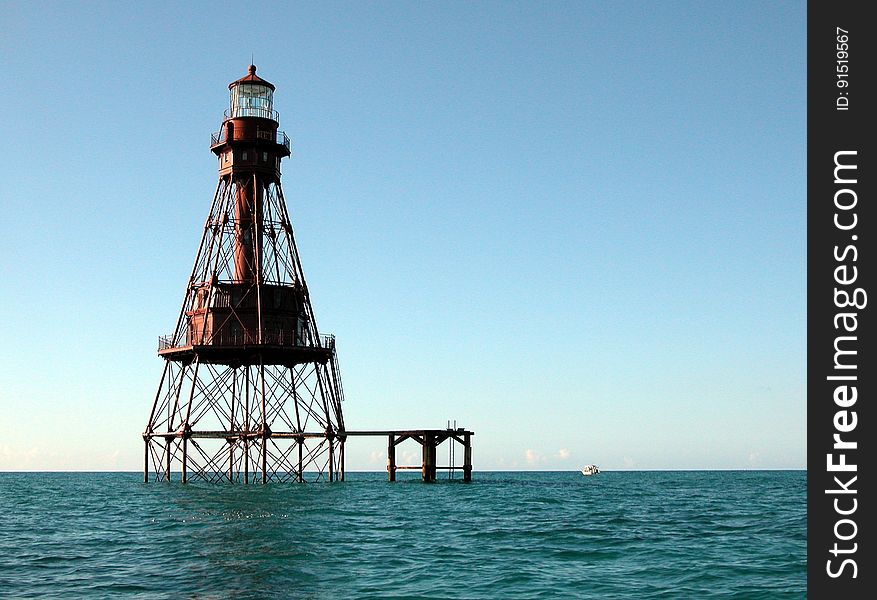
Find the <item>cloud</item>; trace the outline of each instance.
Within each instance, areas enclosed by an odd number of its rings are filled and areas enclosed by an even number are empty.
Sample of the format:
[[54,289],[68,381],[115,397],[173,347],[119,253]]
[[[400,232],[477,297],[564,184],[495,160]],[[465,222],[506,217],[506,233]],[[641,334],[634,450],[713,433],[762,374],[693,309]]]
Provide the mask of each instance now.
[[369,455],[369,462],[373,464],[380,464],[386,462],[386,456],[385,452],[381,451],[372,451]]
[[535,451],[531,449],[527,449],[525,452],[525,459],[528,465],[535,465],[543,459]]
[[556,455],[557,458],[563,460],[569,459],[571,455],[570,451],[566,448],[559,449]]
[[422,460],[421,452],[413,450],[407,449],[401,453],[401,457],[397,455],[397,465],[410,466],[415,466],[421,464]]
[[54,470],[58,469],[67,470],[69,466],[65,456],[57,452],[45,451],[37,447],[27,449],[15,448],[4,444],[0,446],[0,470]]

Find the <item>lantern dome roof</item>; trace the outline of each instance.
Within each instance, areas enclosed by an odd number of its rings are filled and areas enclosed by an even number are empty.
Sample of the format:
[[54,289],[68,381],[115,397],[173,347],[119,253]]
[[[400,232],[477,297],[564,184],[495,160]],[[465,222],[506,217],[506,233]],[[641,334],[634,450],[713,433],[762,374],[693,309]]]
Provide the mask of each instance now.
[[256,66],[251,64],[248,68],[248,74],[245,76],[229,84],[229,89],[242,84],[249,84],[262,85],[267,87],[274,91],[276,86],[256,75]]

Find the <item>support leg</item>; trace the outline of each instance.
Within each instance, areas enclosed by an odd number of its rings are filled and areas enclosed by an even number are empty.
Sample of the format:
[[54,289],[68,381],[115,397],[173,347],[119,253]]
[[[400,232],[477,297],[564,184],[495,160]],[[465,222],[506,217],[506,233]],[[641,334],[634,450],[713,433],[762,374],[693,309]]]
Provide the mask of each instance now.
[[390,434],[388,437],[388,453],[387,451],[388,459],[387,465],[388,473],[388,481],[392,482],[396,481],[396,474],[395,451],[394,435]]
[[424,434],[422,448],[422,480],[425,482],[433,481],[434,477],[435,445],[434,435]]
[[149,459],[150,439],[145,437],[144,438],[145,447],[144,466],[144,483],[149,483]]
[[267,483],[267,442],[268,438],[264,434],[262,438],[261,455],[261,462],[262,482],[263,484]]
[[303,438],[299,438],[297,441],[298,445],[298,482],[304,482],[303,473]]
[[249,485],[249,440],[244,438],[244,483]]
[[[269,434],[268,429],[266,407],[265,365],[260,357],[260,374],[261,392],[260,396],[261,404],[261,424],[262,438],[261,459],[262,481],[263,484],[267,483],[267,442]],[[261,342],[261,328],[259,328],[259,336]]]
[[340,460],[340,479],[342,482],[345,481],[345,443],[343,438],[340,442],[339,458]]
[[428,481],[432,482],[436,480],[437,449],[436,438],[434,435],[428,435],[425,446],[428,450]]
[[472,465],[471,438],[471,434],[464,434],[464,464],[463,468],[464,474],[463,480],[467,482],[471,481]]
[[171,480],[171,446],[173,442],[174,437],[166,437],[165,454],[165,481],[170,482]]
[[182,483],[187,483],[187,444],[188,438],[184,435],[182,439],[182,474],[181,479]]

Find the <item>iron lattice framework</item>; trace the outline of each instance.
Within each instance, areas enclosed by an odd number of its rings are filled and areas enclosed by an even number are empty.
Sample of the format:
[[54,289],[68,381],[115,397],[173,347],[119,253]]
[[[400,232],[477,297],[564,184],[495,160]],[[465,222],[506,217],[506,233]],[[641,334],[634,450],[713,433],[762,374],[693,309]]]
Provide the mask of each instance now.
[[289,154],[288,137],[276,131],[277,117],[270,105],[274,87],[255,76],[255,66],[249,76],[231,84],[233,104],[220,132],[214,135],[211,148],[220,160],[220,177],[174,332],[159,339],[159,354],[166,362],[145,432],[145,480],[167,481],[178,471],[183,482],[192,479],[250,482],[335,480],[344,478],[344,427],[341,404],[343,396],[334,337],[319,334],[280,182],[280,160]]

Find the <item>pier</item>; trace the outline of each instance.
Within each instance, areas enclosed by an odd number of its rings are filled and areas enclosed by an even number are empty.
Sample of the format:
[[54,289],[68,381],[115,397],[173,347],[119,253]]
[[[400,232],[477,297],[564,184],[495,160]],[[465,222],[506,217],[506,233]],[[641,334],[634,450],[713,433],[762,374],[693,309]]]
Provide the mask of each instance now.
[[[435,481],[438,470],[448,471],[450,475],[460,467],[454,465],[454,444],[461,444],[463,451],[463,481],[471,481],[472,465],[471,439],[475,432],[462,428],[448,429],[353,431],[339,432],[339,437],[372,436],[387,437],[387,461],[388,481],[396,481],[396,470],[420,470],[423,482]],[[396,447],[407,440],[413,440],[421,445],[421,465],[398,465],[396,461]],[[437,464],[438,448],[444,441],[449,441],[449,464],[442,466]]]

